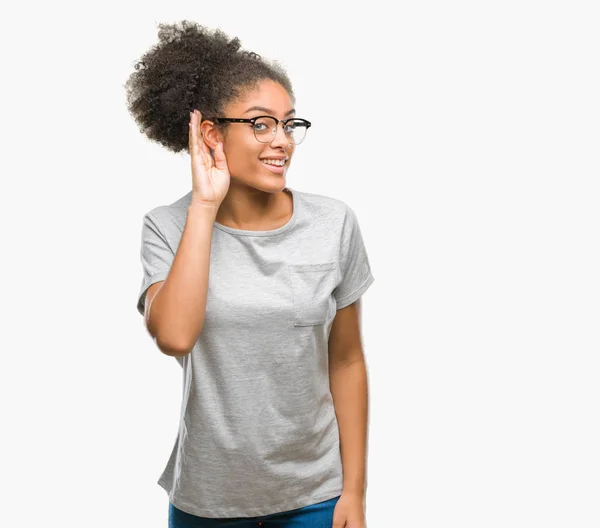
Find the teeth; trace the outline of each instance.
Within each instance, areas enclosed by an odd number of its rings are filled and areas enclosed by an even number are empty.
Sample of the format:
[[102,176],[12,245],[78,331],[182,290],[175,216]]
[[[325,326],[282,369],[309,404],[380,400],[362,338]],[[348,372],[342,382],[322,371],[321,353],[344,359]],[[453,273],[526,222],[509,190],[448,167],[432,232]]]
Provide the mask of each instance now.
[[270,164],[279,166],[283,166],[285,164],[285,160],[279,160],[263,159],[262,162],[266,164]]

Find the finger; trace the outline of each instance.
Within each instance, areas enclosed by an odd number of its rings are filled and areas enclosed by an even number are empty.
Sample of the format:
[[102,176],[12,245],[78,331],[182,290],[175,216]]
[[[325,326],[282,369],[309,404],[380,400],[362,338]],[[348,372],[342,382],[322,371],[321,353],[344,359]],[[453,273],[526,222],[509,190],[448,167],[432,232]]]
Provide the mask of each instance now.
[[190,115],[189,139],[190,145],[190,153],[193,157],[197,156],[200,150],[197,139],[197,127],[198,127],[196,114],[193,111]]
[[188,136],[189,134],[188,141],[188,148],[190,155],[192,154],[193,150],[193,146],[194,140],[193,135],[194,137],[193,130],[193,116],[192,112],[190,112],[189,123],[189,131]]
[[219,142],[216,147],[214,151],[215,163],[216,168],[222,171],[228,170],[226,158],[223,148],[223,143]]
[[198,146],[198,148],[204,150],[202,147],[203,141],[203,137],[201,125],[201,113],[197,110],[195,108],[194,112],[196,121],[196,139]]
[[198,146],[196,129],[197,129],[196,117],[194,116],[190,125],[190,152],[192,169],[199,167],[203,167],[205,171],[207,167],[207,161],[205,156]]
[[197,111],[195,109],[191,116],[190,135],[190,152],[192,160],[192,164],[201,163],[204,168],[206,169],[210,168],[212,161],[210,154],[206,155],[204,147],[203,149],[204,142],[198,140],[199,135],[198,131],[199,127],[199,120]]
[[346,524],[346,519],[340,514],[336,514],[335,515],[336,511],[332,520],[333,521],[332,526],[332,528],[343,528]]
[[210,150],[204,139],[201,123],[202,114],[199,110],[195,110],[197,118],[198,128],[198,134],[197,138],[199,147],[198,148],[202,150],[206,156],[209,161],[212,160]]

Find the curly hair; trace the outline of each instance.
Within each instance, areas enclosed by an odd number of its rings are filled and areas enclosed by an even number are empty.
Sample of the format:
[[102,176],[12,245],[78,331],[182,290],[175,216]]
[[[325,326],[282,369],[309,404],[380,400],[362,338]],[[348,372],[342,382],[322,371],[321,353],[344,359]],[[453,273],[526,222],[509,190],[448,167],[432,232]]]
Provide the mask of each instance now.
[[[189,112],[196,108],[202,113],[203,120],[207,117],[220,116],[227,105],[257,88],[260,81],[267,79],[275,81],[284,87],[294,103],[295,97],[288,75],[277,61],[267,61],[256,53],[242,50],[240,41],[237,37],[230,39],[221,29],[212,30],[190,21],[185,20],[174,24],[158,24],[159,43],[148,50],[134,66],[136,70],[126,80],[127,108],[142,132],[151,140],[159,143],[172,152],[189,151]],[[227,127],[226,123],[218,126],[224,131]]]

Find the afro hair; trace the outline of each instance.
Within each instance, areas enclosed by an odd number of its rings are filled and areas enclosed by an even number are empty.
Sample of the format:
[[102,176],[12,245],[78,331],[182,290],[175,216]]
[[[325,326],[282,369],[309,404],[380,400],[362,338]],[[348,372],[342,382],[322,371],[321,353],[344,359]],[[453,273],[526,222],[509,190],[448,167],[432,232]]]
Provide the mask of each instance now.
[[[204,117],[221,116],[226,106],[251,90],[257,88],[260,81],[269,79],[283,85],[293,102],[295,98],[287,72],[275,61],[267,61],[254,52],[242,50],[240,40],[236,37],[231,39],[220,29],[212,30],[190,21],[185,20],[174,24],[158,24],[158,43],[147,51],[134,65],[135,70],[126,81],[127,108],[142,132],[151,140],[159,143],[172,152],[189,151],[189,113],[194,109],[198,109]],[[227,124],[219,126],[225,130]]]

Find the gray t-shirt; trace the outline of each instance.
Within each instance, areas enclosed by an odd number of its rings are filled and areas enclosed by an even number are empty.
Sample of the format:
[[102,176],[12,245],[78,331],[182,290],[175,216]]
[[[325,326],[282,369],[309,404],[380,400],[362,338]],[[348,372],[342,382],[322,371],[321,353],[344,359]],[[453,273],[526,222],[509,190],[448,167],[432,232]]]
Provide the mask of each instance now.
[[[214,222],[211,251],[206,315],[202,332],[190,354],[176,358],[183,370],[183,393],[179,429],[169,460],[157,483],[165,489],[175,507],[193,515],[216,518],[261,516],[296,509],[341,495],[343,482],[338,426],[329,384],[328,365],[328,337],[336,311],[356,301],[374,281],[355,211],[339,199],[287,188],[293,197],[293,214],[289,222],[275,230],[255,231],[234,229]],[[141,255],[144,274],[136,308],[143,316],[146,290],[151,284],[166,279],[181,239],[192,191],[171,204],[156,207],[143,216]]]

